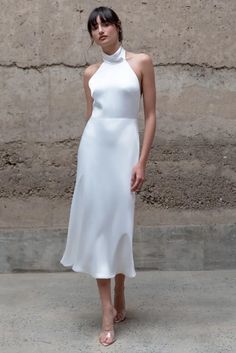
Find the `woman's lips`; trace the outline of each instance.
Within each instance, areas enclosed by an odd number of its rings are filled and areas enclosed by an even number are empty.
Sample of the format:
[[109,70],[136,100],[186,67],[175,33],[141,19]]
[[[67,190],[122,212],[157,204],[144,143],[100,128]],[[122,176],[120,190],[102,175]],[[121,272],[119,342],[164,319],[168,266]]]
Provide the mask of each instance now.
[[102,36],[98,39],[102,40],[108,37],[106,36]]

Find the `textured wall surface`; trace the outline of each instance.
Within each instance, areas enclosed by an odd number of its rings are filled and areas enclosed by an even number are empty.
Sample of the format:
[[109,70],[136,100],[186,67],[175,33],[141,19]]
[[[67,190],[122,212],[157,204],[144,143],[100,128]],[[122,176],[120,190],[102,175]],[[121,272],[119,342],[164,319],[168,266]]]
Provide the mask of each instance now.
[[[146,180],[142,190],[137,196],[136,209],[142,217],[148,210],[155,217],[165,209],[167,223],[171,224],[172,212],[188,211],[195,220],[194,212],[200,211],[202,219],[212,211],[236,210],[236,25],[236,1],[205,0],[187,1],[180,0],[132,1],[124,3],[117,1],[107,1],[105,5],[111,6],[119,14],[123,24],[125,49],[135,52],[144,52],[151,55],[155,66],[157,93],[157,130],[146,172]],[[69,208],[75,181],[77,149],[85,123],[85,99],[82,86],[83,69],[91,63],[101,60],[100,48],[90,47],[90,40],[86,27],[87,17],[94,7],[104,5],[103,1],[28,0],[0,0],[1,11],[0,26],[0,175],[1,217],[0,226],[15,229],[19,227],[52,227],[67,227]],[[144,117],[141,105],[139,122],[141,142],[143,137]],[[231,212],[234,223],[236,213]],[[52,208],[54,216],[51,220]]]

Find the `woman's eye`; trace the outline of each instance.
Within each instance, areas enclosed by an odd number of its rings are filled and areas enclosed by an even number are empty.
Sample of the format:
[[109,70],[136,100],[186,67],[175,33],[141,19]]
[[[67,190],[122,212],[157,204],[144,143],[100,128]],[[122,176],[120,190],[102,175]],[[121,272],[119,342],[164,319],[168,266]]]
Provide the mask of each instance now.
[[107,27],[108,26],[111,24],[108,22],[104,22],[104,24],[103,25]]
[[[104,22],[103,21],[102,26],[107,27],[111,24],[108,22]],[[94,31],[98,29],[98,24],[92,26],[92,31]]]

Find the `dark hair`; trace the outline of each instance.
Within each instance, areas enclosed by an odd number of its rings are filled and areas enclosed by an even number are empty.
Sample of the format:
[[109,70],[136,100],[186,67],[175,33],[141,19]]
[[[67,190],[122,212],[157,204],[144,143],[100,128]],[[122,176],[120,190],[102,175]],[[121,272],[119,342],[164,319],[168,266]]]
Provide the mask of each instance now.
[[118,29],[118,38],[120,42],[123,40],[123,35],[122,31],[121,22],[118,16],[115,11],[108,7],[101,6],[96,8],[90,13],[87,24],[87,28],[91,38],[92,38],[92,31],[93,27],[95,27],[97,23],[97,16],[99,16],[101,20],[102,23],[108,22],[115,25]]

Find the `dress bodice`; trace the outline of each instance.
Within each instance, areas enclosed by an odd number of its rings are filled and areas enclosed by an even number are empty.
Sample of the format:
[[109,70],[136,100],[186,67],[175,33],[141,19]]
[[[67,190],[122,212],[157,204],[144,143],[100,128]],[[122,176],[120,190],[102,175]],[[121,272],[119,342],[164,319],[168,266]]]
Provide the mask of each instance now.
[[109,55],[102,51],[102,55],[103,61],[97,70],[89,80],[89,85],[93,101],[93,109],[91,117],[104,118],[138,118],[138,115],[140,103],[140,84],[137,76],[126,59],[126,53],[124,48],[121,45],[116,52],[110,55]]

